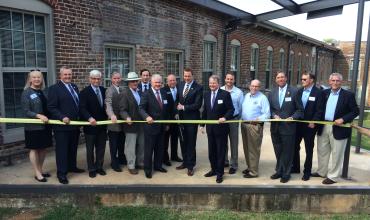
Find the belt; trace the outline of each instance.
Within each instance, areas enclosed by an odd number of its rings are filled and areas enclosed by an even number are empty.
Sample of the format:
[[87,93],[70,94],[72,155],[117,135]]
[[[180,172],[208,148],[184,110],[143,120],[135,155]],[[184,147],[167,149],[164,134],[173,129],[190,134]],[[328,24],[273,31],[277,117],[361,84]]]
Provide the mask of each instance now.
[[264,122],[241,122],[245,124],[250,124],[255,125],[259,124],[263,126],[264,124]]

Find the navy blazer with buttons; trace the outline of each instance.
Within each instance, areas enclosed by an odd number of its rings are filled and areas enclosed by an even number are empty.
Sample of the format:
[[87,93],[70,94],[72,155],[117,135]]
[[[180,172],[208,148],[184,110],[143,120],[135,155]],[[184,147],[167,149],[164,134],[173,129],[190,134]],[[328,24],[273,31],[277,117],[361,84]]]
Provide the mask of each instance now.
[[196,82],[194,80],[193,82],[186,97],[182,96],[185,88],[185,82],[181,82],[178,88],[178,93],[179,103],[185,106],[185,110],[183,111],[179,111],[179,113],[180,119],[187,120],[199,120],[200,118],[200,113],[199,109],[200,109],[202,105],[203,93],[203,87]]
[[[306,120],[319,121],[322,119],[323,111],[323,104],[322,91],[318,88],[315,86],[313,86],[307,100],[306,107],[304,107],[304,111],[303,120]],[[297,94],[297,98],[302,101],[302,97],[304,88],[303,87],[298,90]]]

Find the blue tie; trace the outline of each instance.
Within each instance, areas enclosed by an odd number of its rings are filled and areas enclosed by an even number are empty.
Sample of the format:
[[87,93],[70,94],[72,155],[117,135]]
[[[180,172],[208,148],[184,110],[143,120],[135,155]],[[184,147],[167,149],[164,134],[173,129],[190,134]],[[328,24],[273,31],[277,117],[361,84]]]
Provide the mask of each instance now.
[[70,85],[72,84],[68,84],[69,89],[72,96],[77,106],[79,105],[79,100],[76,94],[75,93],[75,92],[72,86]]
[[284,98],[284,94],[282,90],[280,90],[279,99],[279,103],[281,109],[283,102]]

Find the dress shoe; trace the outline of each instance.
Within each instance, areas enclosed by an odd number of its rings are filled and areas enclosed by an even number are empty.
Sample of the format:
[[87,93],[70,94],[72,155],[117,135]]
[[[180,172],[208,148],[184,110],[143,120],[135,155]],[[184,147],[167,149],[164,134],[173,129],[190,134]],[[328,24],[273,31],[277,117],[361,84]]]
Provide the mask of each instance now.
[[223,181],[223,176],[217,176],[216,181],[216,183],[222,183]]
[[119,167],[112,167],[112,169],[116,172],[122,172],[122,169]]
[[224,165],[224,167],[229,167],[230,166],[228,162],[227,161]]
[[167,161],[162,163],[167,166],[171,166],[172,165],[170,161]]
[[188,169],[187,174],[189,176],[193,176],[194,174],[194,169]]
[[336,183],[336,182],[328,178],[327,178],[323,180],[322,183],[327,185]]
[[67,178],[65,177],[58,177],[58,181],[62,184],[68,184],[69,182]]
[[146,178],[150,178],[148,179],[152,178],[152,172],[150,171],[145,171],[145,174]]
[[95,178],[96,176],[96,172],[94,171],[90,171],[89,174],[90,179],[91,178]]
[[211,170],[212,171],[210,171],[205,174],[204,173],[204,177],[211,177],[216,175],[216,173],[215,172]]
[[281,178],[281,175],[277,173],[274,174],[269,178],[273,179],[277,179]]
[[183,160],[181,158],[177,157],[173,158],[171,158],[172,161],[179,162],[183,162]]
[[39,182],[47,182],[47,180],[44,176],[42,179],[38,179],[36,175],[34,178]]
[[312,172],[311,177],[318,177],[325,178],[318,173],[316,172],[314,173],[313,174]]
[[246,169],[241,172],[244,174],[246,174],[250,172],[249,169]]
[[289,178],[283,178],[283,176],[280,180],[281,183],[286,183],[291,179]]
[[98,174],[103,176],[106,175],[106,172],[102,169],[99,169],[95,172],[98,173]]
[[176,170],[181,170],[187,168],[183,165],[185,164],[181,164],[180,166],[176,167]]
[[153,170],[158,171],[163,173],[167,173],[167,170],[163,168],[157,168]]
[[229,169],[229,174],[235,174],[236,173],[236,169],[232,167]]
[[129,173],[133,175],[137,175],[139,173],[137,169],[128,169]]
[[77,167],[73,169],[68,170],[70,171],[68,172],[77,173],[82,173],[86,171],[83,169],[77,168]]
[[245,178],[256,178],[259,176],[257,175],[252,175],[249,173],[247,173],[242,176]]
[[308,181],[310,178],[310,174],[307,174],[305,173],[302,178],[303,181]]
[[42,173],[42,176],[46,178],[52,177],[51,176],[51,174],[49,173]]

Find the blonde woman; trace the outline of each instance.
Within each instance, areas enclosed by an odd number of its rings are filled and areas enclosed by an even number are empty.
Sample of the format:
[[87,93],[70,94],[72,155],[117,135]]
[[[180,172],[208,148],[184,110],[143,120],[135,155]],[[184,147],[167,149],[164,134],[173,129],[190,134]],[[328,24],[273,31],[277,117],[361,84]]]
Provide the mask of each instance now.
[[[49,125],[43,124],[25,124],[25,147],[30,150],[29,157],[35,173],[35,179],[39,182],[47,182],[46,177],[50,177],[50,173],[43,173],[43,164],[45,159],[46,153],[46,148],[52,146],[52,140],[51,129]],[[37,70],[31,71],[28,75],[26,84],[21,98],[23,110],[26,118],[41,119],[44,123],[48,123],[47,103],[47,99],[43,91],[44,87],[44,81],[43,76],[41,72]]]

